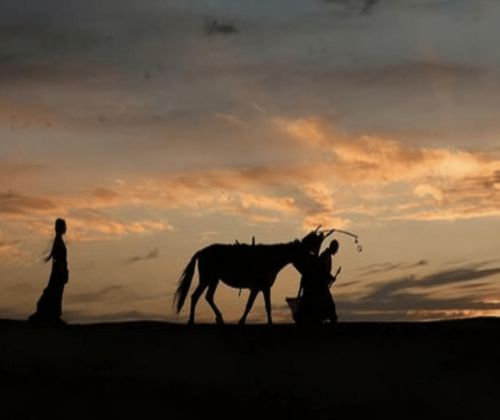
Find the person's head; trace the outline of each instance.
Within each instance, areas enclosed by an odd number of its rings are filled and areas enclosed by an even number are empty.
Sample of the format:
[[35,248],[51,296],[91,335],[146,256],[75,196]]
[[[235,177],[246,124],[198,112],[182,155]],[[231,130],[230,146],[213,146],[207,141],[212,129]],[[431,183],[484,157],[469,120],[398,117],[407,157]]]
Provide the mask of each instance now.
[[55,222],[55,231],[57,235],[62,235],[66,233],[66,223],[64,219],[60,218],[58,218]]
[[332,240],[328,248],[331,254],[334,255],[336,254],[339,248],[339,244],[337,240]]

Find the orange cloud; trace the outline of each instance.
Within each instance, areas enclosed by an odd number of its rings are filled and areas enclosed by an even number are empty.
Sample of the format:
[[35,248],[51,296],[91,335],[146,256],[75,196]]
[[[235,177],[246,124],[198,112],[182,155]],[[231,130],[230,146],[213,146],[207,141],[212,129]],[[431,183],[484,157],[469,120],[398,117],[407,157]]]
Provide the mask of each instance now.
[[128,217],[120,217],[111,215],[106,211],[132,205],[134,201],[132,197],[121,194],[115,191],[99,188],[90,192],[77,197],[67,196],[31,196],[12,192],[6,193],[0,193],[0,213],[3,213],[4,220],[9,220],[24,223],[34,231],[45,236],[50,235],[53,230],[53,218],[58,217],[66,217],[72,238],[79,240],[97,240],[123,236],[129,234],[144,234],[159,231],[171,230],[173,228],[167,220],[145,219],[135,220]]
[[296,211],[295,200],[291,197],[274,197],[262,195],[246,193],[241,193],[238,198],[241,205],[244,209],[249,209],[253,208],[267,210],[276,211],[281,213],[285,213],[292,212]]
[[133,219],[129,210],[140,208],[144,212],[185,208],[195,211],[237,215],[251,222],[274,223],[286,217],[307,229],[321,224],[336,228],[347,227],[354,218],[372,219],[445,220],[491,216],[500,216],[500,200],[497,193],[500,185],[500,160],[485,153],[439,148],[420,148],[377,136],[348,137],[339,134],[325,122],[317,118],[310,117],[296,120],[273,119],[278,130],[285,133],[287,139],[298,139],[297,147],[304,152],[306,159],[280,166],[258,166],[239,169],[222,169],[186,172],[159,177],[136,179],[132,182],[126,179],[107,185],[81,191],[72,196],[31,196],[12,192],[0,193],[0,213],[12,220],[28,221],[31,226],[40,232],[42,222],[51,231],[50,219],[57,215],[71,218],[79,238],[105,238],[173,229],[168,221],[151,218]]
[[171,208],[185,207],[195,209],[201,209],[205,212],[214,211],[229,214],[238,214],[251,221],[270,222],[274,223],[284,216],[291,217],[307,227],[321,223],[328,225],[335,223],[335,227],[345,227],[347,224],[345,220],[335,216],[335,212],[331,189],[321,181],[312,182],[315,175],[314,167],[307,166],[287,168],[255,168],[236,171],[210,171],[202,173],[185,174],[160,180],[149,180],[128,189],[134,197],[139,197],[143,202],[162,207]]
[[[398,218],[421,220],[432,220],[468,218],[491,216],[500,216],[500,202],[495,193],[500,187],[500,160],[493,155],[484,153],[442,148],[425,148],[405,145],[394,140],[372,135],[368,136],[349,137],[340,135],[321,120],[313,118],[294,120],[280,120],[278,128],[307,146],[323,153],[323,159],[316,163],[316,173],[330,178],[331,182],[360,193],[358,199],[366,202],[365,186],[371,188],[370,195],[375,197],[380,202],[392,202],[392,213],[398,208],[399,214],[383,215],[389,219]],[[399,187],[400,194],[389,194],[382,189],[392,185]],[[347,206],[344,211],[350,212]]]
[[8,241],[0,240],[0,256],[3,256],[1,257],[16,255],[18,252],[18,244],[20,244],[16,241]]
[[25,214],[44,213],[55,210],[58,206],[50,198],[29,196],[12,192],[4,193],[0,192],[0,214],[3,214],[13,216]]
[[[95,241],[113,239],[133,234],[147,234],[156,232],[169,231],[173,229],[171,225],[167,220],[150,219],[130,220],[122,219],[116,216],[112,216],[101,210],[85,209],[67,209],[67,216],[64,212],[60,215],[67,218],[69,234],[72,239],[80,241]],[[29,227],[42,235],[47,236],[52,233],[52,220],[47,217],[43,219],[28,221]]]
[[308,117],[294,120],[290,120],[279,118],[274,120],[276,126],[301,142],[304,146],[315,148],[323,146],[328,138],[325,135],[325,129],[320,118]]
[[6,240],[0,239],[0,257],[3,263],[14,263],[26,257],[25,253],[20,249],[20,241]]

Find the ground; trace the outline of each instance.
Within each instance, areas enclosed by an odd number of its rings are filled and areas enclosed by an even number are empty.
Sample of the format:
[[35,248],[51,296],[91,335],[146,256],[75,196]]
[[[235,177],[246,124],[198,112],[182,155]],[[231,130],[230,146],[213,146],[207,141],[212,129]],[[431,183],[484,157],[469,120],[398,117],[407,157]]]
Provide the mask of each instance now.
[[413,419],[434,418],[496,418],[500,391],[500,363],[499,359],[500,319],[481,319],[426,323],[342,323],[334,328],[326,326],[311,329],[299,328],[294,325],[250,325],[246,327],[205,325],[190,326],[152,322],[137,322],[70,326],[65,328],[34,327],[23,321],[0,320],[0,406],[7,419],[14,418],[141,418],[159,417],[180,419],[221,418],[244,419],[274,416],[282,418],[333,419],[372,417]]

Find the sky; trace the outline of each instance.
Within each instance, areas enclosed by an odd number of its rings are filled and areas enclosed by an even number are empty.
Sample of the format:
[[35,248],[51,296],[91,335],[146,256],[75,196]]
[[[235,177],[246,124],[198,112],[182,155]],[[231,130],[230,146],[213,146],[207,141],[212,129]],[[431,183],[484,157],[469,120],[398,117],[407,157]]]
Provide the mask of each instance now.
[[[210,244],[242,242],[281,243],[300,238],[317,225],[358,233],[364,250],[359,254],[351,238],[336,234],[341,246],[333,264],[343,270],[332,289],[341,321],[423,320],[500,314],[500,140],[500,59],[496,47],[500,34],[500,2],[493,0],[214,0],[182,2],[163,0],[87,0],[3,0],[0,5],[0,287],[0,318],[26,318],[33,310],[51,271],[43,261],[53,238],[54,218],[66,218],[70,280],[64,292],[64,318],[70,322],[135,319],[186,320],[187,309],[178,316],[172,312],[172,298],[180,275],[194,252]],[[281,272],[272,291],[273,317],[278,322],[292,321],[284,297],[297,294],[299,274],[289,266]],[[220,284],[215,300],[230,323],[241,317],[248,294]],[[205,301],[199,301],[197,320],[211,323],[215,317]],[[248,320],[263,323],[265,315],[260,295]]]

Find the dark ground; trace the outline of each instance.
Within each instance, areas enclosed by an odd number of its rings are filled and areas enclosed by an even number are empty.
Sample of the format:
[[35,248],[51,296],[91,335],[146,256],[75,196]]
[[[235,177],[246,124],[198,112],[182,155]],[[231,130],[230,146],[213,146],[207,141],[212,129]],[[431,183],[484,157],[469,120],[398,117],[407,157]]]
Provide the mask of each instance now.
[[343,323],[334,328],[324,327],[307,330],[291,325],[250,325],[246,327],[203,325],[193,327],[153,322],[140,322],[72,326],[61,329],[35,327],[20,321],[0,321],[0,414],[4,419],[57,418],[77,419],[90,418],[238,419],[275,417],[308,419],[379,418],[417,419],[430,418],[452,418],[491,419],[500,418],[500,319],[482,319],[426,323]]

